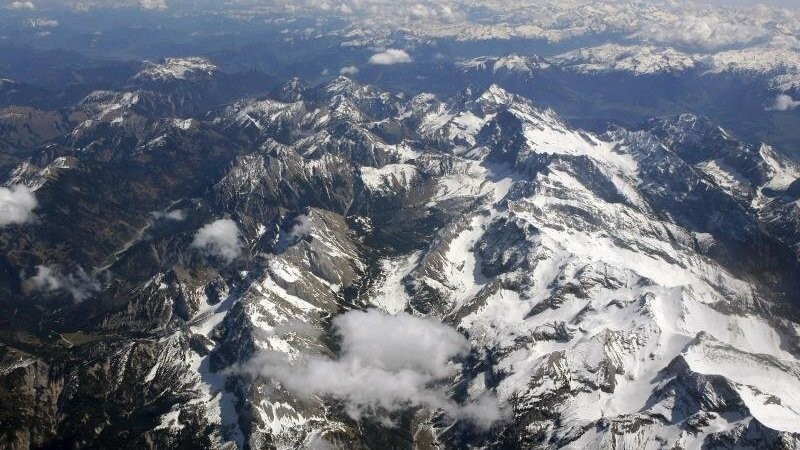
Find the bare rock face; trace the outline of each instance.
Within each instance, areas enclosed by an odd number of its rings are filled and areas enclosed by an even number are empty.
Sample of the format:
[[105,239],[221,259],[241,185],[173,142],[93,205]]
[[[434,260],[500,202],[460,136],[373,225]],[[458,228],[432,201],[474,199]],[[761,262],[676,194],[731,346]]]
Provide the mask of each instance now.
[[2,441],[11,449],[21,449],[36,448],[46,445],[56,434],[59,419],[58,400],[63,388],[63,380],[54,377],[49,366],[43,361],[20,355],[16,351],[3,349],[3,382],[2,389],[3,403],[18,405],[14,410],[7,410],[2,421],[11,425],[4,432]]
[[[5,448],[414,448],[590,448],[800,448],[800,317],[798,313],[800,168],[770,147],[745,144],[704,118],[688,115],[656,119],[635,130],[614,128],[601,136],[571,128],[556,113],[497,87],[449,100],[426,94],[409,99],[341,78],[314,89],[295,79],[264,96],[237,100],[222,88],[226,80],[210,62],[188,58],[147,64],[121,91],[95,92],[70,110],[74,121],[30,113],[30,124],[46,123],[36,136],[1,130],[2,140],[49,145],[39,156],[19,163],[1,180],[4,186],[26,184],[37,198],[36,221],[0,228],[0,353],[0,440]],[[335,318],[365,308],[407,314],[457,330],[464,343],[446,376],[426,384],[443,398],[364,412],[335,392],[299,392],[277,368],[298,375],[305,359],[334,363],[346,352]],[[481,405],[488,398],[502,411],[480,426],[465,405]],[[515,71],[536,66],[536,60],[492,61]],[[389,335],[371,341],[379,349]]]

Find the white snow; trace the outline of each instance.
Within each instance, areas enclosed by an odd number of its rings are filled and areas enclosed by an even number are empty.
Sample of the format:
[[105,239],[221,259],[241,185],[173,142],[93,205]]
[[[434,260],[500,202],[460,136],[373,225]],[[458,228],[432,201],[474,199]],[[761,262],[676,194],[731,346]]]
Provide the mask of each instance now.
[[706,64],[710,67],[709,71],[713,73],[735,72],[773,75],[772,86],[779,91],[786,91],[794,87],[800,86],[800,54],[797,50],[778,47],[758,46],[719,52],[706,58]]
[[736,195],[747,195],[749,183],[746,179],[734,169],[728,166],[721,161],[712,160],[707,162],[699,164],[698,168],[711,177],[717,185],[727,192]]
[[[712,339],[705,338],[695,345],[691,346],[684,352],[684,356],[692,369],[700,373],[721,375],[737,383],[736,388],[753,416],[767,426],[774,429],[791,432],[796,432],[800,423],[800,365],[795,361],[776,361],[762,356],[742,352],[733,346],[729,346]],[[781,399],[778,404],[773,399]]]
[[[191,402],[201,404],[205,406],[207,416],[211,421],[219,424],[226,428],[234,441],[240,449],[243,445],[244,437],[238,425],[238,414],[235,408],[235,395],[225,389],[225,375],[210,370],[210,355],[202,356],[192,351],[189,363],[194,373],[198,374],[199,378],[197,387],[200,392],[200,396]],[[203,302],[190,327],[191,332],[207,337],[211,336],[211,331],[224,320],[227,314],[239,298],[234,295],[229,295],[222,301],[215,305],[209,304],[204,292],[201,297]],[[162,423],[170,418],[162,418]]]
[[800,168],[794,163],[776,153],[774,149],[766,145],[762,145],[759,150],[759,153],[767,165],[771,174],[771,178],[768,183],[764,186],[772,189],[779,190],[786,189],[789,185],[800,177]]
[[415,166],[408,164],[389,164],[380,168],[376,168],[365,166],[361,166],[361,179],[367,189],[374,192],[394,192],[407,190],[418,176],[418,171]]
[[447,263],[444,267],[444,278],[453,290],[452,295],[455,302],[462,303],[475,295],[486,282],[480,271],[478,262],[474,252],[474,246],[478,239],[483,235],[485,227],[488,222],[488,217],[481,215],[476,215],[466,221],[467,225],[449,244],[448,249],[443,258]]
[[375,295],[369,300],[373,305],[391,314],[395,314],[404,310],[409,300],[409,296],[404,285],[403,280],[415,267],[418,263],[422,252],[414,252],[409,255],[404,257],[390,259],[386,259],[381,262],[383,272],[385,277],[382,283],[378,288]]
[[582,73],[627,72],[637,75],[649,75],[663,73],[681,72],[694,68],[697,62],[697,56],[686,54],[669,47],[661,48],[645,45],[634,45],[604,44],[596,47],[583,48],[558,55],[551,59],[554,64]]

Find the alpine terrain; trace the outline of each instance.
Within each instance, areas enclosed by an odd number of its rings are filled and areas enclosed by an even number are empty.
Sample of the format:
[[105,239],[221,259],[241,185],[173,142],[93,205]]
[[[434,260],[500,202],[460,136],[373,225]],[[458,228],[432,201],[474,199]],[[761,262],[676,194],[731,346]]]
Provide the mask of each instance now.
[[[798,75],[800,19],[761,6],[746,16],[727,8],[691,11],[721,11],[714,33],[697,40],[698,25],[675,40],[653,24],[679,10],[643,2],[597,1],[586,11],[569,2],[542,2],[542,22],[531,6],[440,2],[411,6],[409,22],[393,16],[396,6],[354,2],[273,6],[234,4],[217,16],[204,1],[193,11],[173,9],[178,3],[149,0],[115,5],[107,15],[119,29],[92,32],[96,2],[77,3],[64,13],[46,1],[9,3],[0,18],[0,162],[0,449],[441,449],[800,449],[800,165],[797,161]],[[11,37],[18,28],[41,40],[28,46]],[[520,51],[526,39],[537,39],[538,50]],[[491,50],[497,39],[506,39],[509,49]]]

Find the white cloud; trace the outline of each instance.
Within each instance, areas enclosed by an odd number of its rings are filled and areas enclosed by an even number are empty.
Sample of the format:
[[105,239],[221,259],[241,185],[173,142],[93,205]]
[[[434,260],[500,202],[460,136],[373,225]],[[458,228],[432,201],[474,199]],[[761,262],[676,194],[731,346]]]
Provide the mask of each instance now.
[[218,257],[229,263],[236,259],[241,253],[241,248],[240,237],[241,233],[236,223],[230,219],[219,219],[202,227],[196,234],[192,243],[192,247],[198,248],[205,253],[212,256]]
[[21,224],[30,221],[33,217],[33,211],[36,207],[38,203],[33,193],[27,186],[19,184],[8,188],[4,187],[0,187],[0,227],[12,224]]
[[149,10],[163,10],[167,9],[167,5],[165,0],[140,0],[139,4],[142,9]]
[[775,99],[773,105],[767,108],[767,110],[782,111],[792,110],[800,106],[800,100],[795,100],[790,96],[786,94],[779,94]]
[[369,59],[369,64],[378,65],[391,65],[412,62],[412,59],[408,53],[401,49],[386,49],[385,51],[372,55]]
[[352,66],[346,66],[341,68],[339,72],[342,75],[354,75],[358,73],[359,73],[359,68],[355,66],[351,65]]
[[413,5],[412,5],[409,11],[412,17],[419,18],[428,18],[436,16],[436,11],[422,4],[418,3]]
[[763,27],[743,22],[732,22],[730,18],[713,15],[702,16],[680,12],[674,21],[662,21],[646,23],[634,36],[644,40],[674,45],[683,45],[709,49],[748,43],[766,35],[766,31]]
[[[338,316],[333,322],[342,338],[341,346],[344,354],[356,357],[368,365],[394,371],[410,369],[423,373],[428,373],[437,378],[448,377],[458,366],[450,362],[454,357],[466,354],[469,349],[466,339],[453,329],[441,323],[415,317],[404,313],[393,317],[375,310],[366,312],[356,311]],[[380,345],[375,345],[376,340],[381,340]]]
[[96,293],[100,291],[101,287],[99,282],[90,276],[80,267],[73,273],[66,275],[57,268],[40,264],[37,268],[37,274],[26,280],[27,288],[47,292],[62,290],[69,292],[75,302],[82,302]]
[[482,397],[464,405],[456,403],[447,394],[446,380],[460,371],[460,365],[453,360],[465,355],[469,349],[467,340],[453,329],[441,323],[403,313],[393,316],[374,310],[366,312],[352,311],[339,316],[332,322],[341,339],[341,351],[338,360],[318,355],[310,356],[298,364],[291,365],[280,355],[273,353],[261,353],[252,359],[242,370],[276,379],[287,389],[301,396],[329,395],[343,400],[348,414],[356,420],[365,415],[398,411],[410,407],[424,407],[442,410],[451,417],[468,420],[485,429],[503,415],[494,397]]
[[30,1],[15,1],[8,4],[7,9],[12,10],[20,11],[21,10],[35,10],[36,8],[35,4]]

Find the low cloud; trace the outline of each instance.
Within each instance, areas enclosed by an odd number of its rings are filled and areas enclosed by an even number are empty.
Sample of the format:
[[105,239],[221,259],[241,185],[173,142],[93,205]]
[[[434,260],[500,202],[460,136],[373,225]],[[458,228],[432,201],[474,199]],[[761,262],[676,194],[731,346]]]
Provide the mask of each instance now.
[[35,4],[30,1],[14,1],[9,4],[6,8],[10,10],[18,11],[25,10],[35,10],[36,8]]
[[342,75],[354,75],[359,73],[359,68],[355,66],[351,65],[352,66],[346,66],[341,68],[339,72]]
[[202,227],[196,234],[192,243],[192,247],[200,249],[201,251],[210,256],[218,257],[229,263],[241,255],[241,244],[240,239],[241,233],[236,223],[230,219],[219,219]]
[[792,110],[800,106],[800,100],[794,100],[790,95],[784,94],[779,94],[775,99],[773,105],[767,108],[767,110],[776,111],[783,111]]
[[292,227],[289,231],[281,233],[275,247],[275,250],[278,254],[282,252],[299,241],[309,236],[312,231],[312,222],[309,216],[305,214],[301,214],[294,218]]
[[369,59],[369,64],[376,65],[391,65],[412,62],[412,59],[406,51],[399,49],[388,49],[384,51],[373,55]]
[[374,310],[366,312],[352,311],[339,316],[332,323],[341,340],[341,351],[338,359],[317,355],[310,356],[295,364],[290,364],[282,355],[275,353],[260,353],[240,370],[251,374],[265,376],[278,381],[287,389],[301,396],[310,398],[317,395],[326,395],[344,400],[347,414],[357,420],[366,415],[377,415],[379,419],[390,413],[412,407],[423,407],[441,410],[451,417],[470,421],[480,428],[488,428],[503,415],[494,397],[483,397],[466,404],[458,404],[448,394],[447,380],[460,371],[461,367],[456,360],[466,355],[469,350],[468,342],[462,335],[444,324],[403,313],[393,316]]
[[303,214],[296,217],[294,221],[294,225],[288,234],[288,237],[293,240],[297,240],[302,239],[310,235],[312,228],[312,224],[311,220],[307,215]]
[[35,290],[47,293],[55,291],[66,291],[71,295],[77,304],[89,298],[100,291],[101,287],[100,283],[85,272],[82,268],[78,267],[76,271],[70,274],[65,274],[58,267],[52,266],[40,265],[36,267],[37,273],[32,277],[24,281],[25,287],[29,290]]
[[25,185],[18,184],[10,187],[0,187],[0,227],[12,224],[22,224],[30,221],[33,217],[33,211],[37,206],[38,203],[32,191]]

